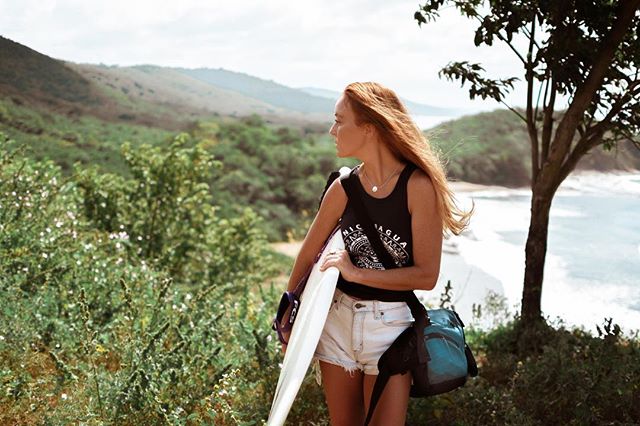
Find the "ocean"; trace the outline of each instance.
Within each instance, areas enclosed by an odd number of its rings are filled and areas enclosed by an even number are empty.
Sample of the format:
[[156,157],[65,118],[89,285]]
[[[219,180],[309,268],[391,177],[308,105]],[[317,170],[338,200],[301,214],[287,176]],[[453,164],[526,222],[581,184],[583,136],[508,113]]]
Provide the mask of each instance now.
[[[542,298],[542,314],[553,322],[580,327],[595,333],[596,325],[602,327],[606,318],[610,318],[628,334],[640,328],[640,173],[604,173],[579,171],[569,176],[557,191],[551,208]],[[499,318],[473,318],[472,305],[485,302],[487,294],[492,293],[503,299],[509,315],[520,310],[525,264],[524,250],[530,219],[530,189],[506,189],[455,193],[460,206],[469,209],[472,198],[477,206],[468,231],[447,241],[447,245],[455,245],[458,253],[443,252],[439,281],[433,291],[420,293],[428,301],[437,302],[447,281],[451,280],[454,305],[465,321],[474,321],[479,326],[489,326]]]

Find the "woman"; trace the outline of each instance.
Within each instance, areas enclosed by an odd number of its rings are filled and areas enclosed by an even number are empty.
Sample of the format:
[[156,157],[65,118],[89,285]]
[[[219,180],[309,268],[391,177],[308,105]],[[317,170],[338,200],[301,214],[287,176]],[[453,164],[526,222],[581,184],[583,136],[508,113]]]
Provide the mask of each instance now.
[[[332,425],[362,425],[366,416],[373,387],[378,373],[377,364],[379,358],[395,339],[414,320],[404,300],[407,291],[434,289],[439,273],[443,236],[448,230],[457,235],[467,226],[472,210],[466,214],[456,208],[442,164],[394,92],[380,84],[367,82],[349,84],[335,106],[335,121],[329,132],[335,139],[338,157],[355,157],[362,162],[355,170],[365,207],[398,268],[385,270],[365,236],[339,179],[335,180],[327,190],[317,214],[309,229],[296,260],[289,280],[288,289],[292,290],[339,220],[346,250],[329,254],[323,261],[321,271],[333,266],[340,270],[340,277],[331,307],[314,357],[319,363],[324,391]],[[405,425],[411,380],[410,374],[392,376],[386,386],[373,415],[371,425]]]

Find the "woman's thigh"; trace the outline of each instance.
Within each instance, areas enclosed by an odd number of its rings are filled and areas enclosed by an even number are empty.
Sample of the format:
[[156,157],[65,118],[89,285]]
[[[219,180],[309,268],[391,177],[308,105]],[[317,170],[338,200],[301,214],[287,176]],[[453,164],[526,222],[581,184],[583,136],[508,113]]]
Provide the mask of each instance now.
[[[410,397],[411,375],[412,374],[408,373],[403,375],[399,374],[390,377],[375,408],[374,413],[370,422],[370,426],[386,426],[405,425],[406,414]],[[366,374],[364,377],[365,418],[368,411],[374,385],[378,375],[370,375]]]
[[328,408],[332,426],[343,426],[362,425],[365,418],[363,392],[363,372],[358,370],[351,373],[347,372],[343,367],[322,361],[319,361],[322,377],[323,388]]

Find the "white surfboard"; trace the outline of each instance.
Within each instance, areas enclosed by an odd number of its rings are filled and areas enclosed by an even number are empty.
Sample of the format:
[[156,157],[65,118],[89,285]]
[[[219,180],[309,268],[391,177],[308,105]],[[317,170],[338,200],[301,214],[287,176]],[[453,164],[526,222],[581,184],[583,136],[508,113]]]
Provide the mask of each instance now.
[[339,227],[331,236],[317,263],[313,267],[304,291],[301,296],[301,304],[289,340],[267,424],[269,426],[279,426],[283,425],[301,385],[311,362],[326,320],[339,275],[339,270],[335,267],[331,267],[321,273],[319,269],[328,253],[333,250],[341,250],[345,248]]

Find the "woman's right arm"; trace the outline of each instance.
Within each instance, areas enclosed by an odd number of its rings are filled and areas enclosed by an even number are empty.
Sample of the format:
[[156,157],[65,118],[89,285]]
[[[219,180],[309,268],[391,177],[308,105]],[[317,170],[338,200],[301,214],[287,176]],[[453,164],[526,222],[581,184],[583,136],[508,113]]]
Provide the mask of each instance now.
[[301,277],[312,263],[328,237],[330,233],[336,226],[346,206],[347,201],[347,197],[339,178],[335,179],[326,192],[319,209],[304,239],[300,250],[296,258],[289,280],[287,287],[287,291],[293,291]]

